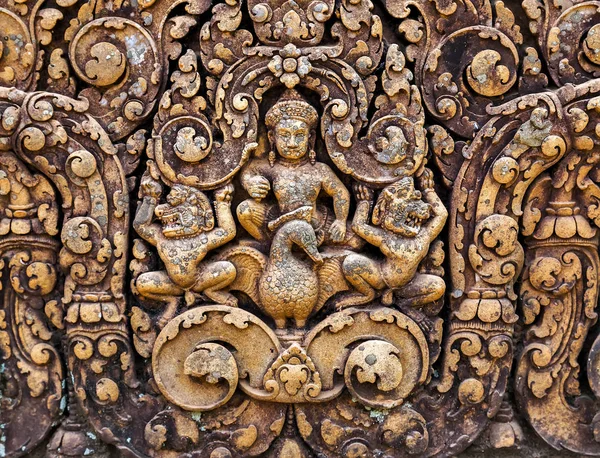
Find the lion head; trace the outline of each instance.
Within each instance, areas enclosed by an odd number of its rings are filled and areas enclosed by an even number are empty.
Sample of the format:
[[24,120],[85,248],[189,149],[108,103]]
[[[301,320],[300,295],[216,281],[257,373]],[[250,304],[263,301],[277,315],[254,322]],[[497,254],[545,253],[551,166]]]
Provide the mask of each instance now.
[[423,223],[430,218],[431,210],[431,206],[421,200],[421,192],[415,189],[414,182],[412,177],[406,177],[393,184],[386,187],[381,193],[374,208],[372,220],[375,225],[381,225],[385,229],[398,234],[404,237],[414,237],[418,235]]
[[174,185],[166,198],[167,203],[156,206],[155,215],[160,219],[163,227],[162,229],[164,237],[181,237],[192,236],[204,231],[209,231],[213,229],[215,223],[214,218],[214,214],[210,202],[204,193],[190,186]]

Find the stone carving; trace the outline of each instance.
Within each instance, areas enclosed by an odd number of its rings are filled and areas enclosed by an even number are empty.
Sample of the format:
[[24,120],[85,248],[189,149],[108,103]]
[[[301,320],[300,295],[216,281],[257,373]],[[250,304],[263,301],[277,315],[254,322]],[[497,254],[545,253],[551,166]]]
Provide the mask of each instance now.
[[418,266],[429,251],[430,245],[440,233],[446,221],[447,211],[433,188],[432,173],[427,168],[421,176],[422,185],[427,203],[421,200],[421,193],[415,190],[413,178],[406,177],[392,185],[388,185],[381,193],[376,203],[372,219],[376,227],[369,225],[367,221],[371,199],[370,192],[359,185],[357,200],[358,204],[352,227],[355,232],[371,244],[378,247],[386,257],[385,262],[379,263],[361,254],[354,254],[346,258],[343,265],[345,276],[357,292],[336,305],[340,307],[369,303],[375,298],[375,290],[386,289],[382,300],[389,305],[395,302],[393,296],[396,292],[401,301],[410,306],[421,306],[441,299],[445,291],[445,283],[441,278],[435,275],[417,272]]
[[[148,174],[144,176],[141,185],[142,203],[137,212],[133,225],[139,235],[149,243],[157,248],[158,255],[165,265],[167,271],[148,272],[141,274],[136,281],[136,288],[139,294],[146,298],[167,301],[174,296],[185,295],[187,304],[192,305],[195,300],[194,293],[203,293],[209,300],[233,306],[237,305],[237,300],[228,293],[220,291],[234,280],[236,275],[235,267],[227,261],[203,262],[207,252],[225,244],[235,237],[236,228],[230,209],[230,201],[233,188],[230,184],[215,193],[215,204],[218,224],[215,228],[215,217],[210,203],[204,193],[190,186],[177,185],[173,187],[166,198],[167,204],[156,205],[162,191],[161,185]],[[161,222],[161,226],[151,222],[155,215]]]
[[[287,222],[295,220],[304,220],[314,226],[319,232],[320,243],[342,243],[346,237],[346,221],[349,213],[350,197],[348,190],[328,165],[316,161],[316,154],[313,149],[316,135],[315,128],[318,122],[317,111],[296,93],[288,90],[282,98],[267,112],[265,120],[272,149],[269,153],[268,159],[253,159],[241,173],[240,182],[251,198],[241,203],[237,210],[238,217],[241,225],[255,238],[262,241],[268,238],[267,230],[274,233]],[[326,208],[317,210],[317,200],[321,191],[333,199],[333,216],[329,217]],[[266,220],[274,212],[261,201],[268,196],[271,187],[277,203],[278,214],[273,215],[271,220]]]
[[600,206],[600,2],[413,0],[141,0],[137,2],[93,0],[0,0],[0,333],[0,456],[27,456],[44,447],[48,456],[126,456],[234,458],[263,456],[268,458],[448,456],[459,454],[477,439],[487,448],[519,447],[526,436],[525,422],[557,453],[600,455],[600,341],[597,326]]

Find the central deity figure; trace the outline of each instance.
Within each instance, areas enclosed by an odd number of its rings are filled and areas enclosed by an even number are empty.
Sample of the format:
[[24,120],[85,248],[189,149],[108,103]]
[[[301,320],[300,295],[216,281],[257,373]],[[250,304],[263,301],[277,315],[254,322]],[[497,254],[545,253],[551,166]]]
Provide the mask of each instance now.
[[[241,174],[241,184],[252,198],[241,203],[237,208],[237,214],[240,222],[250,235],[261,242],[269,240],[278,229],[287,222],[295,220],[303,220],[311,224],[315,230],[319,244],[351,244],[359,241],[346,227],[349,212],[350,194],[348,190],[328,165],[316,161],[314,147],[318,117],[316,109],[303,99],[297,91],[289,90],[267,112],[265,122],[268,129],[268,136],[272,149],[268,158],[255,158]],[[334,215],[323,205],[317,205],[317,200],[322,191],[332,198]],[[277,203],[277,208],[264,202],[270,191],[274,193]]]
[[[253,238],[260,242],[260,249],[253,247],[233,248],[222,255],[221,259],[236,264],[241,262],[236,279],[228,288],[245,292],[268,315],[273,319],[278,329],[285,329],[287,320],[292,319],[298,329],[304,327],[309,316],[321,307],[336,290],[329,285],[326,289],[320,276],[332,255],[324,256],[317,247],[336,245],[344,247],[360,246],[364,242],[347,227],[351,195],[348,190],[328,165],[317,161],[314,149],[318,119],[318,111],[295,91],[287,90],[279,100],[268,110],[265,120],[272,149],[267,157],[258,157],[251,161],[241,173],[241,184],[251,197],[238,205],[237,212],[240,223]],[[318,200],[323,193],[333,200],[333,211]],[[266,200],[272,191],[276,202]],[[341,281],[345,287],[340,265]]]

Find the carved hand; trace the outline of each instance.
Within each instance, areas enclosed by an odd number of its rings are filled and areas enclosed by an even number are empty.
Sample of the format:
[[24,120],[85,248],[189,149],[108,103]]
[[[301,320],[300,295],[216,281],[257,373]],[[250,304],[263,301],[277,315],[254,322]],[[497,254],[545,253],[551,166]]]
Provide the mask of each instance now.
[[242,160],[246,160],[255,152],[258,147],[258,143],[254,142],[252,142],[244,146],[244,148],[242,154]]
[[334,242],[341,242],[344,240],[346,233],[346,225],[344,221],[339,220],[335,220],[332,225],[329,232]]
[[265,198],[268,194],[270,190],[270,182],[265,177],[261,176],[257,176],[250,179],[247,187],[247,191],[252,198],[260,200]]
[[361,183],[355,183],[353,188],[357,201],[364,201],[373,202],[373,190]]
[[214,196],[216,201],[219,202],[227,203],[231,203],[232,195],[234,190],[234,186],[231,184],[227,184],[214,192]]
[[141,192],[143,196],[147,196],[159,199],[162,193],[163,189],[161,183],[153,178],[147,170],[142,177],[140,187]]

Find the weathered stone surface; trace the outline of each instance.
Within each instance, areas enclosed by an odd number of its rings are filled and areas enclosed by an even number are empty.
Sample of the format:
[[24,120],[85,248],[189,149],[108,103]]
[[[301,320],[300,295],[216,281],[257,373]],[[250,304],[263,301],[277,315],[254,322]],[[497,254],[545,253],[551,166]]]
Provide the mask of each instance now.
[[0,0],[0,456],[95,457],[130,456],[209,458],[394,458],[408,456],[600,456],[600,340],[597,326],[600,199],[600,1],[400,0]]

